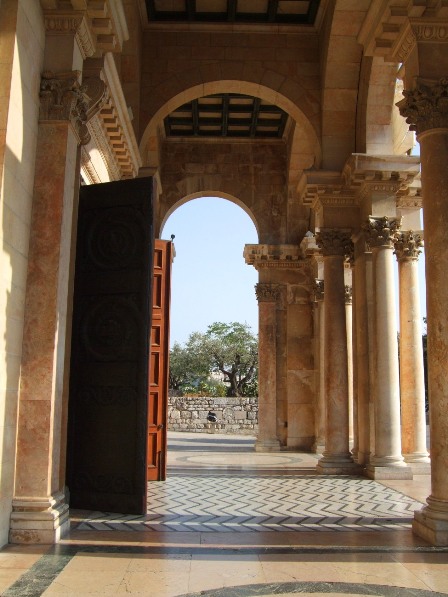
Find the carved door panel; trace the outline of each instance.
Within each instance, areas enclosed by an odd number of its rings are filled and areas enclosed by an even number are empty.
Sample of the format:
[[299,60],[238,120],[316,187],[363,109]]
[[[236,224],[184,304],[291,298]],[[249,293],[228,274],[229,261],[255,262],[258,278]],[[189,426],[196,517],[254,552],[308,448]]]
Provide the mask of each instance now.
[[169,321],[170,303],[171,269],[173,247],[172,242],[155,239],[153,270],[153,293],[151,336],[150,383],[148,402],[148,446],[147,450],[148,458],[148,480],[166,480],[167,420],[168,387],[169,365]]
[[146,512],[146,469],[148,372],[153,247],[152,200],[152,178],[137,179],[82,187],[80,192],[75,279],[70,383],[67,476],[71,507],[139,514]]

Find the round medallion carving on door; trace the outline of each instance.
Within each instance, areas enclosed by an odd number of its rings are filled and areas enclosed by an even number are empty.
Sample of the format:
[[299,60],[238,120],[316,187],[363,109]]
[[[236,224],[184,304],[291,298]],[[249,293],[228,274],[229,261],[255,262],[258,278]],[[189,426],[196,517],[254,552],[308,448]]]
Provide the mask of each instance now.
[[131,268],[139,265],[141,261],[141,249],[144,237],[144,231],[140,221],[141,215],[133,209],[119,208],[112,208],[105,214],[101,211],[101,217],[93,218],[88,222],[87,239],[87,249],[86,260],[91,262],[96,268],[110,269]]
[[137,357],[141,342],[140,317],[134,303],[123,298],[115,297],[107,297],[88,306],[81,323],[81,337],[84,350],[92,358],[98,360],[131,360]]

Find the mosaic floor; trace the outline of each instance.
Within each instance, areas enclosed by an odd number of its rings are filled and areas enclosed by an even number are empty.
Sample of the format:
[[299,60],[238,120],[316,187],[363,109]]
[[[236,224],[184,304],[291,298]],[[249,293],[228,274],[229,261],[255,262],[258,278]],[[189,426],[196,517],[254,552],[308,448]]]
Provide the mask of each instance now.
[[420,508],[429,492],[430,477],[420,476],[411,481],[377,482],[362,478],[315,475],[316,455],[294,453],[258,454],[253,452],[253,438],[173,434],[170,438],[169,477],[166,483],[150,483],[148,497],[150,515],[140,517],[94,512],[73,511],[71,534],[55,546],[9,546],[0,551],[0,596],[5,597],[101,597],[125,594],[131,597],[263,597],[303,595],[370,595],[389,597],[448,597],[448,548],[434,548],[411,533],[413,509]]
[[377,482],[361,478],[308,476],[304,477],[284,477],[280,475],[247,476],[243,475],[233,476],[229,474],[215,477],[206,476],[172,475],[165,483],[149,483],[148,503],[151,513],[145,516],[125,516],[95,512],[88,515],[78,526],[78,530],[189,531],[210,532],[283,531],[354,531],[390,530],[410,527],[414,510],[421,508],[422,504]]

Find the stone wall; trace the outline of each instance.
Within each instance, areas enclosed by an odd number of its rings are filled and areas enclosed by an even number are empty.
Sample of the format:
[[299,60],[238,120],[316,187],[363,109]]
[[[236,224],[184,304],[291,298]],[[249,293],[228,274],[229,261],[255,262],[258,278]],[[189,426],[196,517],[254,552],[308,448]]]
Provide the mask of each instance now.
[[[212,397],[183,397],[170,396],[168,402],[168,429],[175,431],[202,432],[215,431],[222,433],[256,435],[258,428],[258,398],[246,397],[236,398],[228,397],[224,398]],[[206,419],[210,411],[216,415],[216,423],[212,423]]]

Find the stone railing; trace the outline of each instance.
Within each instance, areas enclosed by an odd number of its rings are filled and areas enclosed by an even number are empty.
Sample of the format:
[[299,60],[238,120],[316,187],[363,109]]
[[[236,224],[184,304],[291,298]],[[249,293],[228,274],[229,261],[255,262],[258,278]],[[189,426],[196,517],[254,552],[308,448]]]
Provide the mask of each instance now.
[[[168,402],[168,429],[173,431],[221,433],[255,435],[258,430],[258,398],[242,397],[238,398],[228,397],[212,397],[170,396]],[[211,412],[216,417],[208,417]],[[211,422],[212,418],[216,418],[216,422]]]

